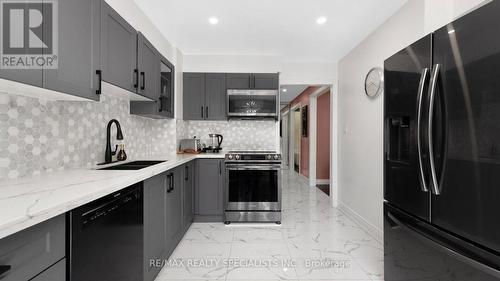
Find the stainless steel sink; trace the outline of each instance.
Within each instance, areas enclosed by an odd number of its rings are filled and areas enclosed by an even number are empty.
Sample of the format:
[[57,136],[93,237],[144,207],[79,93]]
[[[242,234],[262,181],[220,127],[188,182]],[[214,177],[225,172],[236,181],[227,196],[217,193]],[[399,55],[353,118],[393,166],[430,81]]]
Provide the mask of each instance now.
[[143,160],[139,161],[135,161],[121,164],[107,167],[98,169],[99,170],[138,170],[154,165],[162,163],[167,161],[158,161],[146,160]]

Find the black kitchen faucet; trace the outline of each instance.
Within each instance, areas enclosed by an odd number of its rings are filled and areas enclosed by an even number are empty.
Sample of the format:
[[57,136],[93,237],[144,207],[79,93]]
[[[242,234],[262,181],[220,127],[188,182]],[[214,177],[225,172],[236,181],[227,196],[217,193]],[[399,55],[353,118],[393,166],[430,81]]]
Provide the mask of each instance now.
[[118,147],[118,145],[116,145],[115,150],[111,152],[111,147],[110,134],[111,126],[114,122],[115,123],[117,128],[117,134],[116,139],[119,140],[123,140],[123,136],[120,124],[117,119],[113,119],[108,122],[107,129],[107,138],[105,156],[105,160],[104,164],[111,163],[112,161],[112,156],[115,155]]

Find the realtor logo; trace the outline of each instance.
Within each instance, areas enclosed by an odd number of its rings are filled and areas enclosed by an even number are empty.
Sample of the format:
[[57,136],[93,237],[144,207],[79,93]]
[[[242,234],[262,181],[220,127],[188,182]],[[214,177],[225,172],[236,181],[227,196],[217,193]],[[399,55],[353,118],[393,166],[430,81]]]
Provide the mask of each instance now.
[[53,69],[57,68],[58,59],[57,54],[57,27],[58,23],[57,18],[57,0],[32,1],[18,0],[0,0],[1,27],[0,30],[0,68],[7,69]]

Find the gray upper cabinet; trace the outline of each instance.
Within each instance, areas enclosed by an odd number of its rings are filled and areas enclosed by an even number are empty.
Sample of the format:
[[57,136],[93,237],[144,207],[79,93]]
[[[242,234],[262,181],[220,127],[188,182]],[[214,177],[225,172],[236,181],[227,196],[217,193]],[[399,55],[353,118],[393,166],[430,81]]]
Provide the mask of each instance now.
[[258,89],[271,90],[278,89],[279,85],[279,73],[256,73],[252,74],[248,73],[228,73],[226,76],[226,89]]
[[166,249],[165,248],[167,222],[165,218],[166,214],[166,192],[167,178],[165,173],[153,177],[144,181],[144,265],[144,279],[151,281],[155,279],[161,268],[157,267],[151,267],[148,262],[152,259],[162,259]]
[[[35,86],[42,87],[42,79],[43,75],[42,73],[42,69],[4,69],[3,66],[0,70],[0,78],[6,79],[27,84]],[[24,43],[23,47],[15,48],[17,49],[16,53],[20,54],[25,53],[29,53],[29,45]],[[30,3],[23,4],[22,2],[17,4],[20,9],[28,11]],[[3,32],[7,31],[5,28]],[[2,35],[5,36],[5,34]]]
[[183,73],[183,98],[184,120],[205,120],[205,73]]
[[248,73],[228,73],[226,76],[226,85],[227,89],[250,89],[252,84],[252,74]]
[[101,15],[101,55],[102,77],[104,81],[132,92],[137,92],[139,75],[137,68],[137,31],[103,0],[102,4]]
[[184,120],[226,120],[226,77],[224,73],[183,73],[184,86],[183,84],[184,92]]
[[[101,0],[66,0],[58,2],[57,11],[57,39],[53,48],[57,50],[57,68],[31,69],[27,70],[19,69],[0,69],[0,78],[40,87],[68,94],[93,100],[100,100],[97,91],[99,87],[99,75],[95,72],[100,69],[100,39],[101,17]],[[43,14],[53,12],[46,7],[42,10]],[[24,43],[24,49],[29,55],[29,45]],[[46,33],[41,40],[48,40]],[[42,55],[49,55],[47,52]]]
[[158,52],[155,48],[144,36],[140,31],[137,36],[137,66],[139,74],[139,78],[138,93],[143,96],[148,98],[154,101],[158,101],[160,96],[160,56]]
[[253,85],[253,89],[273,90],[279,88],[279,74],[277,73],[261,73],[257,74],[253,74],[253,82],[252,80]]
[[206,119],[211,120],[227,120],[226,107],[226,75],[223,73],[207,73],[205,77],[205,98],[206,102],[205,115]]
[[196,163],[196,174],[195,197],[195,213],[197,221],[221,221],[224,212],[223,201],[224,200],[223,193],[224,180],[223,161],[225,160],[217,159],[199,159]]
[[43,69],[43,87],[49,89],[93,100],[99,100],[99,93],[96,92],[100,86],[99,75],[95,72],[100,69],[100,34],[101,4],[101,0],[66,0],[58,2],[58,31],[57,35],[58,65],[57,69]]
[[[148,52],[150,44],[146,43],[143,48],[146,49],[138,53],[145,53],[143,57],[151,59],[151,70],[148,75],[146,72],[144,77],[141,72],[139,84],[143,83],[142,79],[146,80],[145,92],[153,93],[152,91],[152,87],[147,87],[152,83],[156,83],[156,94],[149,96],[155,101],[130,101],[130,113],[136,115],[157,119],[174,118],[175,114],[174,110],[175,106],[175,94],[174,90],[175,68],[166,58],[158,54],[158,57],[154,64],[152,59],[154,58],[153,53]],[[156,79],[150,79],[153,74]],[[139,54],[139,63],[141,60]],[[155,69],[156,73],[151,71]],[[147,59],[143,59],[144,62]],[[147,67],[142,68],[146,69]]]
[[167,245],[168,255],[173,251],[180,240],[182,235],[182,226],[183,222],[182,217],[182,198],[183,180],[184,182],[183,173],[183,167],[179,166],[169,172],[167,178],[166,211],[167,228],[166,235],[167,235],[166,239]]
[[184,181],[183,194],[182,192],[183,198],[183,226],[185,232],[192,223],[194,214],[194,191],[195,167],[194,160],[184,165]]

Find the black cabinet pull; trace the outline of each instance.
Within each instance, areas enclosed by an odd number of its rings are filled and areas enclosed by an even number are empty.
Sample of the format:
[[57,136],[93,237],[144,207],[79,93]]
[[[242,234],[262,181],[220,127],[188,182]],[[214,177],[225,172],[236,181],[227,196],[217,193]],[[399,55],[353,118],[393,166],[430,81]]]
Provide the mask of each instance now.
[[168,184],[167,193],[170,193],[172,190],[172,185],[171,176],[173,175],[169,174],[168,173],[167,178]]
[[102,71],[100,70],[96,70],[96,74],[98,77],[98,89],[96,91],[96,95],[101,95],[102,91]]
[[11,265],[0,265],[0,275],[1,275],[9,271],[10,271],[11,267],[12,269]]
[[209,115],[208,106],[205,107],[206,114],[204,115],[206,115],[205,118],[208,119]]
[[170,180],[171,178],[171,191],[173,191],[175,186],[174,185],[174,175],[172,172],[171,176]]
[[219,161],[219,173],[222,174],[222,161]]
[[165,97],[161,96],[159,98],[160,107],[159,105],[159,112],[162,112],[163,110],[163,98]]
[[142,85],[140,89],[143,90],[145,89],[145,72],[141,72],[140,75],[141,73],[142,81]]
[[201,107],[201,117],[203,120],[204,116],[204,109],[202,105]]
[[[133,87],[137,89],[138,87],[139,76],[138,73],[138,69],[134,69],[133,82]],[[135,81],[134,79],[135,76]]]

